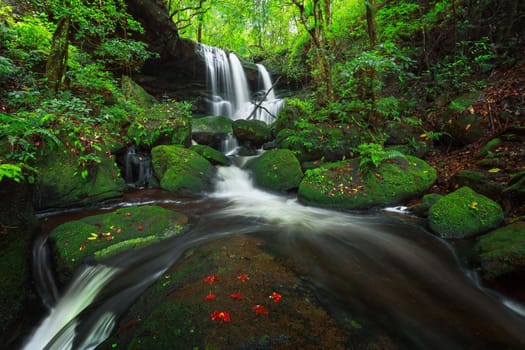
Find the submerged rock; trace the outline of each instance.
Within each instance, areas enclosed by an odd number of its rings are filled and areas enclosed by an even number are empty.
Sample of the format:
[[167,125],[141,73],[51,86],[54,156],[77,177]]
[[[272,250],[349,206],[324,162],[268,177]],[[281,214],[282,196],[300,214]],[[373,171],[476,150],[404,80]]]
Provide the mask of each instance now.
[[123,195],[125,188],[125,182],[121,176],[119,169],[114,161],[103,156],[100,163],[95,163],[85,178],[81,176],[81,170],[78,165],[77,157],[68,153],[57,152],[49,155],[38,164],[39,172],[35,185],[33,201],[36,210],[40,210],[52,208],[60,208],[91,205],[109,199],[120,197]]
[[61,282],[66,282],[70,277],[73,271],[88,258],[93,258],[100,261],[119,252],[144,246],[170,237],[183,231],[184,227],[188,220],[186,216],[177,212],[156,206],[139,206],[135,207],[124,207],[110,213],[86,217],[82,219],[65,223],[54,229],[50,235],[54,250],[54,257]]
[[156,176],[160,179],[160,187],[171,192],[182,194],[198,194],[211,189],[213,176],[216,170],[209,161],[197,153],[180,145],[175,145],[169,146],[162,145],[153,148],[151,152],[154,171]]
[[446,238],[465,238],[472,237],[498,227],[503,221],[504,217],[503,210],[499,204],[484,196],[465,186],[439,199],[435,204],[430,207],[428,215],[429,223],[430,228],[441,237]]
[[508,274],[525,272],[525,221],[519,221],[500,228],[480,237],[474,248],[479,255],[483,278],[497,278]]
[[255,183],[262,188],[280,192],[290,190],[298,187],[303,176],[303,174],[300,163],[293,153],[293,152],[287,149],[274,149],[266,152],[259,157],[251,160],[246,166],[253,171]]
[[305,204],[338,209],[365,209],[376,206],[387,206],[401,203],[419,195],[430,187],[436,179],[436,171],[421,159],[409,155],[404,158],[397,158],[387,161],[383,161],[375,171],[367,173],[362,173],[359,168],[359,159],[355,159],[325,164],[317,168],[307,171],[299,187],[299,200]]

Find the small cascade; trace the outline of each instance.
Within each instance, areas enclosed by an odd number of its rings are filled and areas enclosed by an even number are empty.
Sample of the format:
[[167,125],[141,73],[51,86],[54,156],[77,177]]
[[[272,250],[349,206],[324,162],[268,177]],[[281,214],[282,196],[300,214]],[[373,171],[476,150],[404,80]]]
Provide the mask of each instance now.
[[[207,69],[207,80],[208,88],[211,94],[209,101],[211,115],[219,115],[226,116],[234,120],[241,119],[252,119],[261,120],[267,123],[271,123],[281,107],[284,101],[276,97],[275,91],[272,87],[271,77],[265,67],[259,64],[257,65],[262,84],[264,90],[253,94],[250,90],[244,69],[238,57],[233,53],[228,53],[221,49],[201,44],[200,47],[200,53],[204,59]],[[260,96],[260,99],[254,96]]]
[[138,152],[134,146],[130,146],[124,158],[124,168],[125,174],[124,174],[126,183],[129,187],[133,187],[142,188],[147,186],[153,177],[153,172],[152,168],[151,157],[149,154],[142,152]]

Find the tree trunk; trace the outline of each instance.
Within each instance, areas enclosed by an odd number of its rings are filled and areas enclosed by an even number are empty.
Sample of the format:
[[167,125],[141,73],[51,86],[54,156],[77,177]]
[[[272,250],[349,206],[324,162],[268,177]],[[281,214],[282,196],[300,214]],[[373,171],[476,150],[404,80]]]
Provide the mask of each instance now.
[[70,18],[62,18],[59,22],[53,36],[50,51],[46,65],[46,70],[45,74],[47,79],[48,85],[55,93],[58,92],[61,87],[64,74],[66,69],[67,63],[69,41],[70,23]]
[[371,49],[378,43],[378,27],[376,17],[376,7],[375,0],[365,0],[366,11],[367,25],[367,30],[370,41]]

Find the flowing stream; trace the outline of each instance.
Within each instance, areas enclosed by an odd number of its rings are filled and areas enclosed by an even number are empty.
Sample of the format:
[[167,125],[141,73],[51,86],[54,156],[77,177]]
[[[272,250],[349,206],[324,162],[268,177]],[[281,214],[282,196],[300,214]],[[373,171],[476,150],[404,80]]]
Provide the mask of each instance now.
[[379,329],[396,339],[400,349],[525,349],[525,321],[518,313],[523,306],[481,288],[460,265],[450,246],[433,236],[417,225],[381,213],[351,214],[303,206],[292,197],[276,195],[256,189],[246,171],[233,166],[219,169],[215,191],[202,198],[177,199],[166,193],[119,204],[123,205],[160,204],[188,213],[192,218],[192,230],[178,237],[128,253],[113,257],[102,265],[87,265],[77,272],[69,287],[58,297],[52,280],[44,241],[35,244],[35,263],[40,266],[40,288],[45,303],[51,306],[49,314],[34,330],[22,349],[93,349],[111,334],[117,319],[144,290],[153,283],[189,249],[229,235],[249,234],[264,240],[273,253],[283,259],[307,280],[325,308],[340,323],[352,316],[358,315],[370,329]]

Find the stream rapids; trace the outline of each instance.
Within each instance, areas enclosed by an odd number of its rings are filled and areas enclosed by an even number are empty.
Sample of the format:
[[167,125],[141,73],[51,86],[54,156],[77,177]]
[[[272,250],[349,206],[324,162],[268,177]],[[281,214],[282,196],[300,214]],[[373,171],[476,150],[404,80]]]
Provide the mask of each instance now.
[[[131,304],[189,249],[231,235],[253,235],[263,240],[279,258],[284,260],[311,285],[314,293],[337,323],[353,314],[394,336],[399,349],[525,349],[525,324],[522,305],[484,288],[476,280],[475,273],[463,267],[451,247],[416,224],[382,212],[364,213],[346,213],[303,206],[293,197],[268,193],[255,188],[248,173],[236,166],[219,168],[214,192],[200,198],[178,198],[160,191],[145,191],[137,198],[116,205],[121,206],[156,204],[186,213],[191,217],[191,229],[178,237],[131,252],[125,252],[108,260],[104,264],[85,265],[78,271],[68,287],[60,293],[55,285],[45,237],[36,241],[34,250],[35,283],[48,313],[23,341],[22,349],[94,349],[112,333],[119,318]],[[81,215],[75,211],[54,216],[63,221]]]

